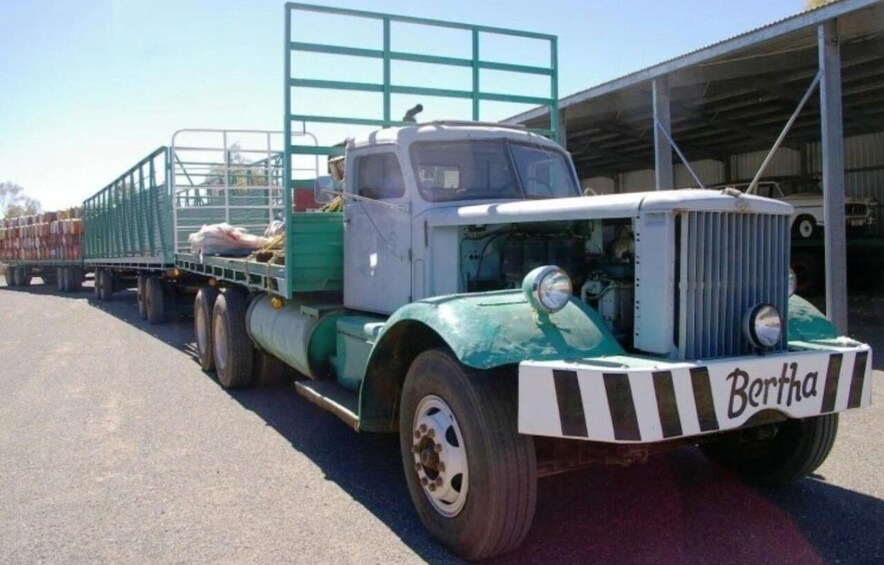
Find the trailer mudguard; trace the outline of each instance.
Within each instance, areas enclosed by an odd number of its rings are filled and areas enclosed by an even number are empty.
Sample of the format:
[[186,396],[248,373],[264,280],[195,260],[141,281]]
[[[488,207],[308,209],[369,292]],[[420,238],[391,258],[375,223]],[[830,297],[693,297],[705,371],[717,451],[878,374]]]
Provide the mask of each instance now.
[[550,360],[593,358],[624,353],[599,314],[577,299],[573,299],[560,311],[550,315],[542,315],[532,308],[519,290],[445,296],[422,300],[402,307],[393,314],[382,329],[371,352],[360,393],[360,429],[368,431],[396,430],[395,408],[408,366],[420,352],[432,347],[447,346],[463,365],[483,370],[516,364],[527,359]]

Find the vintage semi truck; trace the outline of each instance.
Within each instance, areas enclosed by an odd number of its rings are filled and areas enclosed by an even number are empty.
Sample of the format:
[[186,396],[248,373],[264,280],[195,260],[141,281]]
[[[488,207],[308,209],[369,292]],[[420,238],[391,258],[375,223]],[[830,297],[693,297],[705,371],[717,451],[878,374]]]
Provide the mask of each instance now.
[[[398,433],[406,482],[420,520],[439,541],[466,559],[488,558],[517,548],[532,525],[539,477],[592,465],[639,463],[655,452],[695,445],[747,481],[771,485],[798,481],[824,462],[836,438],[839,413],[871,403],[871,348],[841,335],[812,305],[791,293],[789,263],[791,205],[730,190],[681,190],[583,197],[570,155],[556,142],[556,120],[540,132],[478,121],[480,102],[502,100],[545,105],[557,116],[555,37],[540,34],[300,4],[286,4],[284,132],[250,132],[266,139],[259,149],[229,143],[243,132],[186,130],[84,204],[87,266],[96,270],[98,294],[107,299],[119,287],[136,285],[143,314],[158,323],[171,305],[191,302],[199,363],[227,389],[251,385],[259,358],[275,358],[300,372],[296,391],[358,431]],[[186,239],[204,223],[263,226],[279,218],[285,223],[280,245],[242,258],[195,252]],[[315,13],[380,22],[384,47],[377,50],[299,41],[293,33],[301,13]],[[473,59],[391,51],[390,35],[397,23],[464,30],[473,42]],[[298,89],[364,90],[382,95],[383,116],[373,119],[300,113]],[[307,52],[381,60],[384,75],[377,85],[298,77],[297,54]],[[470,68],[475,78],[471,91],[441,90],[392,84],[388,67],[397,60]],[[394,94],[409,96],[449,96],[473,101],[472,121],[392,121]],[[551,65],[538,67],[481,60],[478,39],[485,34],[512,35],[550,43]],[[537,98],[482,92],[478,77],[483,68],[550,77],[550,96]],[[325,146],[306,133],[308,123],[377,126],[372,132]],[[341,211],[298,211],[297,201],[308,187],[319,203],[337,197]],[[183,137],[200,134],[220,139],[215,146],[184,143]],[[321,160],[327,156],[333,176],[320,179]],[[187,156],[214,153],[210,160]]]

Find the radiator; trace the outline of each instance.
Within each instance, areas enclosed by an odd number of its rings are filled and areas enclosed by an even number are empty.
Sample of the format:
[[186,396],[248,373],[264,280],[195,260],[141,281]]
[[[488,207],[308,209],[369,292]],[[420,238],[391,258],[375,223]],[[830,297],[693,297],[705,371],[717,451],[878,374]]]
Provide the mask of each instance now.
[[688,212],[680,213],[676,229],[675,341],[681,359],[706,359],[727,356],[750,354],[755,350],[742,329],[744,316],[755,304],[768,303],[776,307],[784,319],[783,337],[773,350],[785,350],[786,338],[785,322],[788,294],[790,230],[788,215],[729,212]]

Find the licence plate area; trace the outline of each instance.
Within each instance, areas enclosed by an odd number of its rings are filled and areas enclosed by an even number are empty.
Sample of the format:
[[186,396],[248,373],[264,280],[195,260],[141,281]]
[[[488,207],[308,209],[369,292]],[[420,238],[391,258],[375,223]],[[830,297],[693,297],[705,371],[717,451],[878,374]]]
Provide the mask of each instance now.
[[635,358],[568,361],[524,361],[519,367],[519,432],[526,434],[617,443],[653,442],[722,431],[738,428],[760,411],[773,409],[795,419],[868,406],[871,398],[871,351],[867,345],[857,347],[831,348],[824,351],[804,351],[765,356],[732,358],[702,363],[644,362]]

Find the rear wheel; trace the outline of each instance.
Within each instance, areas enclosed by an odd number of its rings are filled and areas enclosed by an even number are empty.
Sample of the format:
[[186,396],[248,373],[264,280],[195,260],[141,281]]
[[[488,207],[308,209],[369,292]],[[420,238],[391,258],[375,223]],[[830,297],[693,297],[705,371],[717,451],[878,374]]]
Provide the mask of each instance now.
[[30,286],[31,280],[30,270],[26,267],[19,267],[16,273],[16,285],[21,287]]
[[792,419],[760,429],[749,429],[728,434],[722,440],[702,445],[702,450],[711,458],[723,466],[733,471],[748,482],[768,486],[778,486],[796,482],[814,471],[825,461],[836,439],[838,427],[838,413],[802,419]]
[[431,534],[460,556],[469,560],[489,558],[515,549],[528,533],[533,519],[536,500],[536,461],[532,438],[518,434],[516,384],[500,375],[484,375],[459,363],[446,352],[431,349],[419,355],[410,367],[403,387],[400,416],[400,446],[409,492],[421,521]]
[[95,299],[101,299],[101,276],[102,270],[95,270],[93,274],[93,290]]
[[215,368],[214,353],[212,337],[212,317],[214,304],[218,295],[217,289],[209,286],[203,286],[197,293],[194,303],[194,325],[198,357],[201,367],[205,371],[210,371]]
[[108,269],[103,269],[99,274],[100,279],[99,296],[102,301],[108,301],[112,299],[113,295],[113,273]]
[[56,276],[56,270],[47,268],[42,270],[41,275],[42,280],[44,285],[51,287],[57,285]]
[[16,279],[17,269],[16,267],[7,267],[6,274],[6,281],[8,287],[16,287],[17,285]]
[[78,268],[74,267],[69,267],[65,269],[66,287],[67,292],[77,292],[81,290],[82,282],[81,274]]
[[162,321],[164,314],[164,304],[163,285],[161,280],[155,276],[149,276],[145,282],[145,306],[146,318],[150,324],[157,324]]
[[140,317],[143,319],[147,319],[147,312],[145,296],[146,290],[146,285],[147,275],[138,275],[136,282],[138,308]]
[[251,341],[246,332],[246,317],[247,301],[244,295],[232,289],[225,289],[218,294],[214,305],[212,319],[212,334],[214,361],[218,380],[223,388],[229,389],[246,387],[251,383],[253,370],[253,349]]

